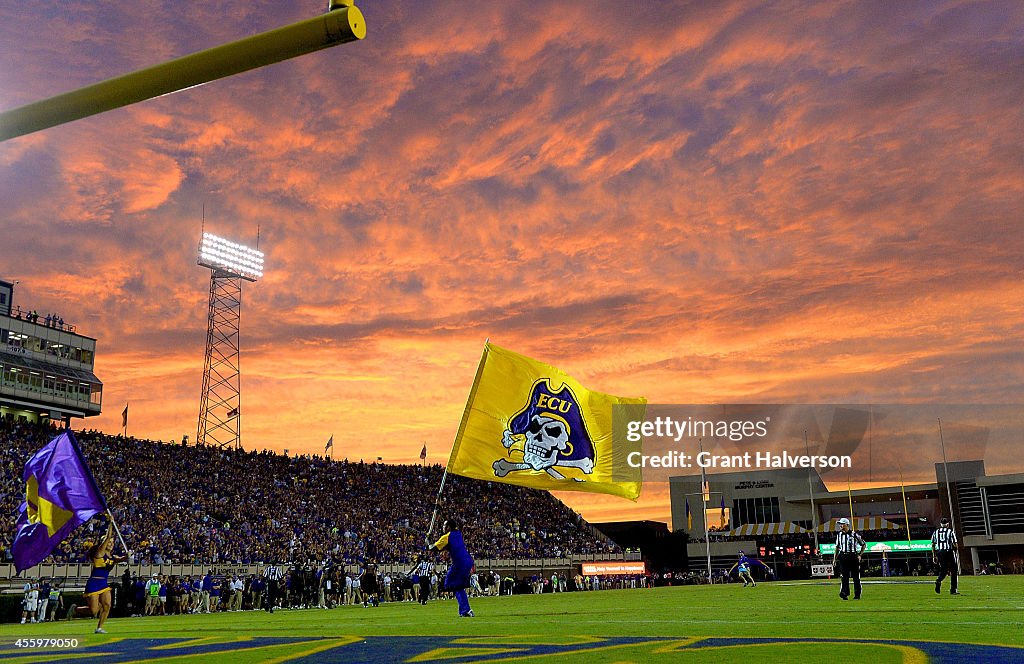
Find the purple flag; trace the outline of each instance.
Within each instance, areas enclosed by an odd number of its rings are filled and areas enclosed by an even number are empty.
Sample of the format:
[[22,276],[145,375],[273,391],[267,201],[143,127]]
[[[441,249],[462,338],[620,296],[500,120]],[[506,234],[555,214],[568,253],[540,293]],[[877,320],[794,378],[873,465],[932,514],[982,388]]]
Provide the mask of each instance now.
[[98,489],[75,438],[70,430],[65,430],[33,456],[25,465],[26,501],[20,506],[20,516],[15,528],[16,534],[11,548],[16,568],[20,572],[41,562],[67,537],[84,522],[106,510],[105,502]]

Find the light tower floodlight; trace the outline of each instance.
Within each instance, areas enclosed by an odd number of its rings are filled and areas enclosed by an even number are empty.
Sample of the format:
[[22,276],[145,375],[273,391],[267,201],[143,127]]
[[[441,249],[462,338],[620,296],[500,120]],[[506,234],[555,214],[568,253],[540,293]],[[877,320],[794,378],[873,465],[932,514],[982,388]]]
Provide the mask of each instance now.
[[200,243],[198,265],[211,269],[211,279],[208,314],[208,325],[201,398],[196,444],[240,448],[240,350],[239,339],[242,281],[254,282],[263,275],[264,254],[257,250],[205,232]]
[[200,246],[198,264],[213,270],[219,270],[244,279],[253,283],[263,275],[264,254],[259,251],[208,233],[204,232]]

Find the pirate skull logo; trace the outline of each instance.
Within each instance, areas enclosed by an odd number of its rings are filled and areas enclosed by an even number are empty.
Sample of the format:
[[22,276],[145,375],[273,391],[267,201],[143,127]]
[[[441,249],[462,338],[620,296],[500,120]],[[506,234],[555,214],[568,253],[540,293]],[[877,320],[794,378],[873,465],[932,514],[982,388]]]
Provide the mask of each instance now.
[[[566,386],[554,391],[547,382],[542,380],[535,383],[527,406],[509,420],[508,428],[503,432],[502,443],[509,456],[522,454],[522,462],[506,458],[497,459],[492,465],[495,477],[504,477],[511,472],[528,471],[543,471],[553,478],[561,480],[569,479],[560,469],[572,468],[587,474],[592,473],[595,461],[592,444],[579,411],[578,402]],[[584,481],[579,477],[571,477],[575,481]]]
[[556,464],[558,454],[565,451],[568,447],[569,435],[566,425],[562,422],[553,418],[539,415],[534,415],[525,434],[524,463],[528,464],[533,470],[543,470]]

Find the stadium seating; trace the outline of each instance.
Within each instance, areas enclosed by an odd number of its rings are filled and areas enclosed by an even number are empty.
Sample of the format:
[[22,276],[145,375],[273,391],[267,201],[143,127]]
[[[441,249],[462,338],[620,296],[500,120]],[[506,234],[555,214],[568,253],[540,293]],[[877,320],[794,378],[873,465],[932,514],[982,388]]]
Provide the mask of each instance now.
[[[176,445],[87,431],[75,433],[138,564],[194,564],[249,563],[306,559],[352,564],[370,560],[380,563],[407,563],[422,549],[442,471],[441,466],[391,465],[329,460],[318,456],[286,456],[274,453]],[[580,516],[546,492],[449,476],[441,515],[455,513],[465,522],[464,533],[477,558],[537,558],[621,552],[615,544],[596,533]],[[57,433],[52,427],[5,420],[0,425],[0,525],[7,561],[19,505],[24,500],[23,467],[28,458]],[[46,562],[59,563],[85,562],[86,544],[104,531],[105,525],[94,520],[77,531]]]

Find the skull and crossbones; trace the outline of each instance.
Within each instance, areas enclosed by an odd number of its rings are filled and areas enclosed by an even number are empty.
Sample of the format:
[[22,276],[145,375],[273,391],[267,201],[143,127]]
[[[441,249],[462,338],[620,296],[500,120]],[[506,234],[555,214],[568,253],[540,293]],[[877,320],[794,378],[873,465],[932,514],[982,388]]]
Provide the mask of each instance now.
[[593,461],[588,458],[575,460],[565,459],[559,460],[558,456],[570,448],[568,427],[564,421],[544,415],[534,414],[523,434],[515,434],[505,429],[502,442],[509,453],[515,449],[523,452],[523,462],[517,463],[502,459],[497,460],[492,465],[496,477],[504,477],[510,472],[528,470],[543,470],[555,479],[565,479],[564,475],[555,469],[556,466],[578,468],[589,475],[593,469]]

